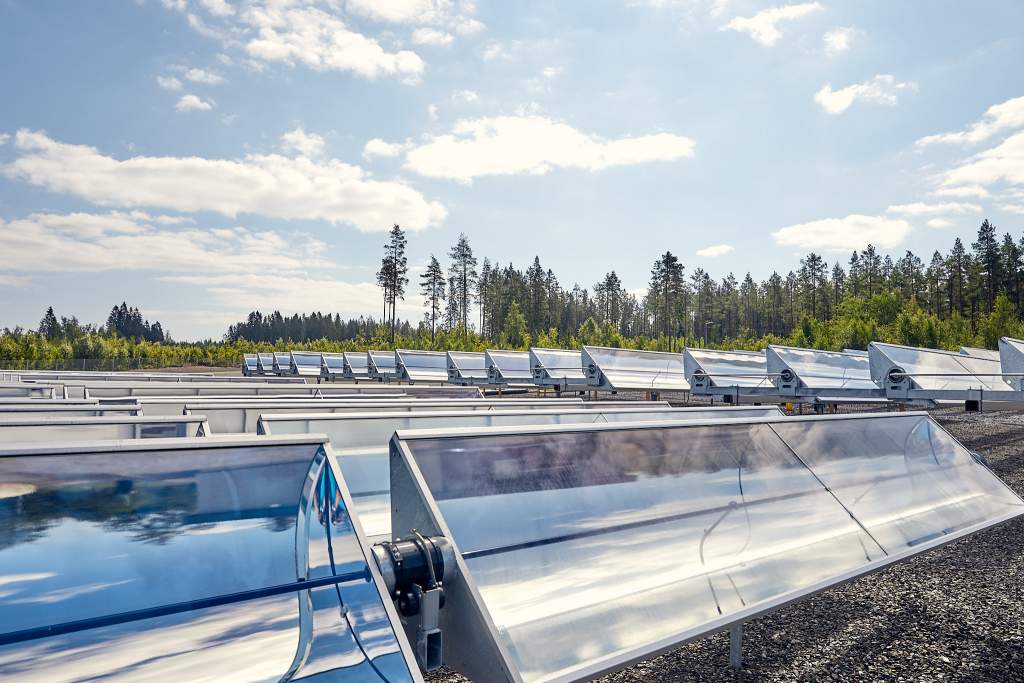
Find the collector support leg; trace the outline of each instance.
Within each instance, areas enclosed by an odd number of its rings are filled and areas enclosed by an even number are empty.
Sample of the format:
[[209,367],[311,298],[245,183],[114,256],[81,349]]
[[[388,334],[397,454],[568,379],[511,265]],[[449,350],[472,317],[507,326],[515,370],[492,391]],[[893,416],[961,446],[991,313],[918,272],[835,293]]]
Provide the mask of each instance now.
[[738,624],[730,628],[730,664],[737,673],[742,670],[742,624]]

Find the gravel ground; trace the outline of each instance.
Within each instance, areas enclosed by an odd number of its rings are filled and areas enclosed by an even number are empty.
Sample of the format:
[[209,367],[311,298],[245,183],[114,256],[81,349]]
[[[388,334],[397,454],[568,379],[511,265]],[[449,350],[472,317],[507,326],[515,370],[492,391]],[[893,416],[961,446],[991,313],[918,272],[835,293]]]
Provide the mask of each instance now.
[[[728,634],[717,634],[600,679],[607,682],[650,681],[1024,681],[1024,521],[1018,519],[926,553],[914,559],[825,592],[809,600],[747,623],[744,628],[744,671],[735,675],[729,664]],[[966,446],[985,455],[991,468],[1019,495],[1024,495],[1024,414],[1007,412],[968,414],[957,408],[932,411],[935,418]],[[443,671],[427,679],[439,683],[466,680],[454,673]]]

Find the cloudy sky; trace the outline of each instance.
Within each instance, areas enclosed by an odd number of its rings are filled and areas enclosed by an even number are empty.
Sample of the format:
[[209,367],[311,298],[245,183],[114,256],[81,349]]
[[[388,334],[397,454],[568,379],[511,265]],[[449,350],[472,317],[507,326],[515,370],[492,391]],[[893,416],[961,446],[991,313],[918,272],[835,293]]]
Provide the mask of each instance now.
[[[376,314],[381,305],[373,281],[385,233],[396,221],[409,231],[410,264],[417,270],[465,232],[479,255],[525,267],[535,254],[568,285],[590,285],[613,268],[634,291],[644,286],[654,259],[667,249],[716,276],[787,272],[810,249],[832,261],[872,242],[888,253],[945,251],[956,236],[971,238],[984,216],[1019,237],[1024,222],[1024,2],[865,1],[779,4],[757,0],[623,0],[564,2],[465,2],[455,0],[0,0],[0,244],[0,326],[35,326],[47,304],[88,321],[102,321],[112,305],[126,299],[182,339],[217,336],[252,309]],[[401,314],[419,319],[421,301],[410,295]]]

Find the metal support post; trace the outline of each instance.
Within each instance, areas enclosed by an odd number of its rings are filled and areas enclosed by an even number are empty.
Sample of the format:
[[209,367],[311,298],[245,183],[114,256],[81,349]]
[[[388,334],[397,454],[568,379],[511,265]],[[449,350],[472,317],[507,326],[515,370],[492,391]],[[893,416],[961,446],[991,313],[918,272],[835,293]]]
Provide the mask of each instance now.
[[742,657],[742,641],[743,627],[741,623],[730,627],[730,664],[736,673],[742,671],[743,666]]

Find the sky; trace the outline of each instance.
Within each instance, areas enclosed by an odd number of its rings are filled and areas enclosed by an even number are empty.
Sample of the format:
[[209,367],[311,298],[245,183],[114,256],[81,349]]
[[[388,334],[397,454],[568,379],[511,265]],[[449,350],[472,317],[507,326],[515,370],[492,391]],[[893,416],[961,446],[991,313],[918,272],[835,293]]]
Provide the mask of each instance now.
[[896,257],[911,249],[926,261],[961,236],[969,245],[984,217],[1019,238],[1024,225],[1024,2],[768,2],[749,0],[582,0],[575,2],[466,2],[456,0],[0,0],[0,326],[35,328],[46,307],[97,324],[123,299],[182,340],[217,337],[251,310],[379,315],[381,292],[373,285],[387,231],[397,222],[407,231],[411,284],[399,315],[418,321],[423,311],[416,278],[433,254],[443,262],[460,233],[466,234],[478,257],[526,268],[537,255],[566,285],[590,286],[614,269],[630,291],[642,292],[655,259],[668,249],[688,268],[759,279],[796,268],[809,250],[842,262],[869,243]]

